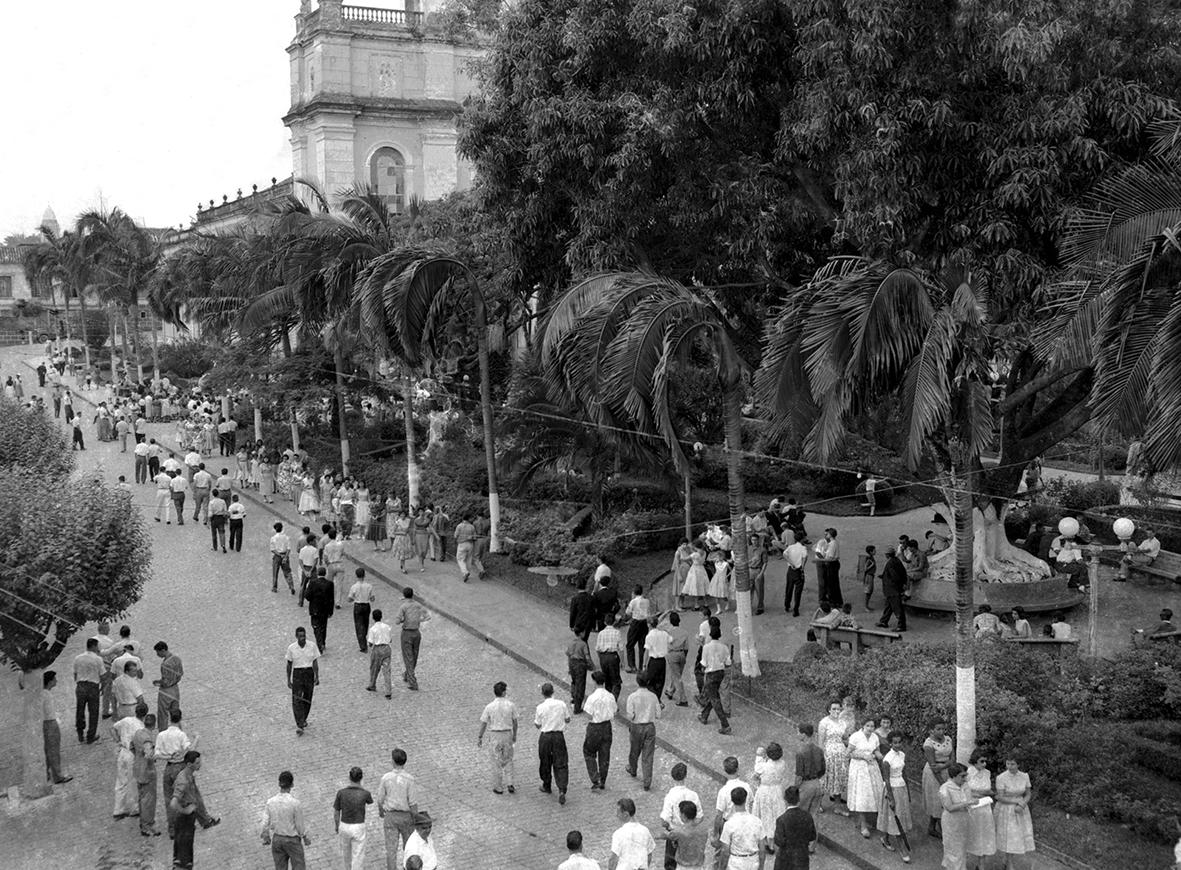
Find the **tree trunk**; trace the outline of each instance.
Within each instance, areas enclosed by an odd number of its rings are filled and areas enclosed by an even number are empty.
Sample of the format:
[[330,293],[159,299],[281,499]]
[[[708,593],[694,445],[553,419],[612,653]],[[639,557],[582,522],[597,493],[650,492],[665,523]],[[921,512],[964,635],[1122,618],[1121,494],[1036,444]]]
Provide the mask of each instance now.
[[134,327],[131,335],[133,348],[136,361],[137,375],[137,381],[142,383],[144,379],[143,365],[142,360],[142,344],[140,332],[140,308],[137,301],[130,306],[130,320]]
[[489,536],[489,553],[500,553],[499,537],[500,509],[497,475],[495,441],[492,406],[489,354],[486,319],[482,300],[476,305],[476,321],[477,341],[480,375],[481,407],[487,470],[490,529]]
[[748,542],[745,523],[744,489],[741,474],[741,394],[739,384],[724,384],[726,454],[732,547],[736,591],[736,604],[739,635],[739,651],[742,673],[750,678],[760,675],[753,625],[751,585],[747,548]]
[[976,694],[973,626],[974,610],[974,533],[972,486],[972,473],[967,471],[957,475],[953,468],[951,498],[954,529],[956,602],[955,631],[956,673],[956,746],[957,760],[965,765],[976,744]]
[[129,376],[130,358],[130,352],[128,338],[128,324],[126,315],[120,315],[115,322],[122,321],[123,331],[121,335],[122,359],[122,364],[123,372],[125,377]]
[[90,350],[88,341],[87,314],[85,303],[85,289],[83,288],[79,293],[78,297],[81,323],[82,337],[84,348],[84,362],[86,370],[89,371],[91,366]]
[[344,357],[339,335],[337,333],[334,350],[335,387],[342,468],[342,472],[345,477],[349,477],[350,447],[347,428],[344,377]]
[[24,799],[35,799],[43,797],[53,792],[47,776],[44,753],[41,694],[44,670],[40,669],[21,671],[20,677],[22,688],[21,760],[23,764],[23,774],[20,791]]
[[111,383],[113,384],[117,381],[115,355],[115,346],[117,335],[116,320],[113,313],[109,309],[107,314],[108,320],[107,328],[109,333],[108,340],[110,347],[110,373]]
[[158,387],[160,379],[160,367],[158,341],[159,331],[162,324],[153,317],[152,340],[153,362],[153,386]]
[[253,409],[253,420],[254,440],[256,441],[262,438],[262,412],[260,408],[257,404],[254,404]]
[[407,483],[408,487],[407,504],[408,508],[416,507],[419,503],[419,472],[416,454],[416,442],[414,429],[413,400],[414,383],[410,373],[406,372],[403,376],[403,412],[406,438],[407,472]]
[[687,467],[683,475],[683,508],[684,514],[685,536],[686,541],[693,541],[692,526],[691,484],[691,473]]
[[289,409],[289,422],[292,446],[293,451],[300,451],[300,445],[298,421],[296,411],[294,407]]

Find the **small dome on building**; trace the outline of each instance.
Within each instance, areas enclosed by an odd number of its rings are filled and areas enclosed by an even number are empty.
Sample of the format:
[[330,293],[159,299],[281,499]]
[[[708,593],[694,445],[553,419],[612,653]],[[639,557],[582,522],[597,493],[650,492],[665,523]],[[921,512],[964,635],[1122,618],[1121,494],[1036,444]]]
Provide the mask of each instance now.
[[46,227],[52,231],[55,235],[60,233],[60,227],[57,219],[52,207],[47,206],[41,220],[40,226]]

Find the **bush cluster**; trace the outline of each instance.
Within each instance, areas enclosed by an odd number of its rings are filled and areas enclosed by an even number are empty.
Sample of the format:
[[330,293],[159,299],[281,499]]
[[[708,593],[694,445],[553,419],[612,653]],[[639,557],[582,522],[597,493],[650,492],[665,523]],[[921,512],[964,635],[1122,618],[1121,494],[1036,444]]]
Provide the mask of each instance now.
[[[1168,688],[1181,665],[1181,651],[1174,646],[1130,651],[1093,665],[1082,659],[1060,663],[1044,655],[1010,645],[979,645],[977,667],[977,738],[995,747],[998,761],[1013,755],[1030,774],[1038,794],[1064,811],[1107,818],[1162,842],[1175,835],[1174,821],[1181,810],[1181,696]],[[949,647],[910,644],[890,646],[856,658],[831,654],[802,668],[799,681],[807,688],[840,697],[850,694],[861,708],[872,714],[890,713],[896,725],[919,744],[934,721],[955,722],[954,651]]]

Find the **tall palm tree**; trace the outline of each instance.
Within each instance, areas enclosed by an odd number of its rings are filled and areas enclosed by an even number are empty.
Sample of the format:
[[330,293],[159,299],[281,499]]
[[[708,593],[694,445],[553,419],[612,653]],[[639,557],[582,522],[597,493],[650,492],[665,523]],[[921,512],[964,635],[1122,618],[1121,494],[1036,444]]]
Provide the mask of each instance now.
[[672,280],[643,272],[598,274],[573,285],[555,305],[542,327],[541,354],[550,388],[565,392],[591,410],[597,424],[607,429],[631,429],[664,445],[679,471],[687,471],[687,461],[669,409],[669,377],[672,364],[682,350],[698,339],[707,343],[716,354],[718,380],[724,403],[724,423],[741,666],[744,674],[757,677],[760,673],[753,624],[743,481],[741,474],[742,373],[745,365],[738,354],[723,315],[711,301]]
[[973,506],[982,451],[992,441],[994,426],[991,386],[1000,341],[989,321],[987,284],[979,277],[953,268],[937,273],[854,257],[832,260],[767,323],[764,357],[755,379],[757,398],[776,422],[811,420],[804,452],[823,462],[837,455],[852,415],[872,401],[891,395],[898,403],[904,430],[903,456],[913,469],[927,456],[934,460],[953,518],[955,540],[957,724],[958,746],[967,753],[975,744],[975,667],[972,629],[976,539]]
[[67,338],[71,329],[69,306],[71,298],[77,299],[80,308],[83,349],[86,368],[90,367],[90,353],[87,324],[86,295],[93,283],[93,245],[79,228],[58,234],[51,227],[41,226],[40,231],[44,239],[43,243],[32,250],[26,258],[26,272],[42,284],[56,282],[62,286],[66,314]]
[[[487,476],[490,525],[489,545],[492,552],[499,552],[500,510],[492,404],[487,312],[485,300],[474,272],[463,262],[446,254],[419,248],[400,248],[376,257],[365,270],[357,286],[357,299],[365,329],[380,341],[411,369],[420,369],[428,356],[436,355],[442,314],[457,294],[470,301],[480,373],[480,393]],[[407,455],[412,453],[412,421],[406,407]]]

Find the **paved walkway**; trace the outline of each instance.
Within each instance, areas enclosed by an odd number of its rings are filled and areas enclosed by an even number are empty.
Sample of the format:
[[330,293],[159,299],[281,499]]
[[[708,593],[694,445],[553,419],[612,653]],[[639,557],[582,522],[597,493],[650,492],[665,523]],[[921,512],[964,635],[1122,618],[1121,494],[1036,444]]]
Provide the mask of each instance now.
[[[211,553],[203,525],[163,527],[151,522],[156,574],[127,619],[142,641],[166,638],[186,662],[182,699],[190,729],[201,734],[207,764],[200,777],[209,805],[224,817],[222,827],[198,834],[198,865],[218,861],[228,867],[266,866],[267,856],[257,840],[257,820],[279,769],[290,768],[312,823],[309,867],[329,867],[335,856],[331,835],[331,796],[352,763],[366,768],[366,785],[374,789],[393,745],[406,747],[433,816],[444,868],[553,867],[563,858],[565,831],[576,826],[585,832],[589,854],[606,864],[615,798],[634,796],[644,821],[654,821],[672,764],[681,758],[691,763],[690,784],[711,804],[723,757],[736,754],[749,772],[754,748],[773,739],[794,750],[796,725],[775,713],[736,700],[733,735],[723,736],[696,721],[692,709],[669,707],[658,729],[660,742],[653,793],[642,792],[623,772],[627,731],[617,722],[610,785],[605,794],[589,793],[578,755],[585,720],[576,716],[568,735],[572,752],[570,804],[563,808],[535,793],[536,742],[527,727],[518,746],[517,775],[523,786],[515,798],[495,798],[484,784],[488,763],[473,743],[478,716],[494,679],[505,679],[518,706],[531,712],[542,674],[558,682],[565,676],[565,615],[551,605],[495,582],[462,584],[453,563],[429,563],[425,572],[402,575],[388,557],[359,542],[350,545],[349,555],[391,587],[379,600],[389,606],[408,582],[440,616],[426,625],[419,694],[396,687],[393,702],[363,691],[365,661],[348,640],[352,625],[343,610],[329,625],[329,645],[308,733],[295,737],[281,653],[304,616],[287,594],[271,595],[266,541],[275,515],[297,528],[302,524],[290,505],[264,506],[251,495],[243,553]],[[67,727],[66,765],[79,778],[50,798],[4,818],[14,835],[0,838],[0,868],[166,866],[167,842],[141,840],[129,822],[111,823],[109,805],[114,763],[109,741],[91,749],[76,746]],[[824,843],[814,868],[900,867],[901,861],[858,835],[852,822],[827,814],[818,818]],[[100,464],[108,476],[131,473],[131,461],[112,444],[91,445],[85,459]],[[940,863],[938,844],[916,831],[914,866],[934,870]],[[378,825],[371,820],[368,866],[385,866]],[[0,709],[11,706],[14,679],[0,682]],[[59,670],[84,646],[79,633],[59,661]],[[149,487],[140,487],[135,498],[150,518]],[[1057,870],[1061,865],[1039,856],[1036,869]],[[168,426],[152,432],[164,443]],[[62,689],[62,706],[73,702]],[[13,356],[0,355],[0,369]]]

